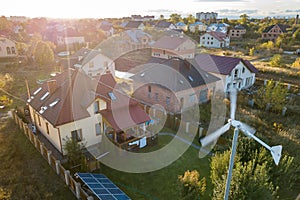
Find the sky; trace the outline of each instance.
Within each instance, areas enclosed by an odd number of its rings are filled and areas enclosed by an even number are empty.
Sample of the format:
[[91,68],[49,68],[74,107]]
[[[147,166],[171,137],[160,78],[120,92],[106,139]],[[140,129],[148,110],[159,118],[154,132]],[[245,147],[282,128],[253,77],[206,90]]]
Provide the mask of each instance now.
[[32,18],[37,17],[62,18],[111,18],[128,17],[133,14],[148,15],[154,15],[157,19],[161,14],[168,18],[171,13],[177,13],[184,17],[192,13],[195,17],[195,12],[216,12],[219,14],[219,18],[238,18],[242,14],[246,14],[252,17],[258,17],[260,18],[268,16],[273,17],[283,16],[290,17],[295,17],[296,14],[300,14],[300,0],[145,0],[73,0],[70,1],[66,0],[7,0],[1,2],[0,11],[0,15],[9,16],[24,16]]

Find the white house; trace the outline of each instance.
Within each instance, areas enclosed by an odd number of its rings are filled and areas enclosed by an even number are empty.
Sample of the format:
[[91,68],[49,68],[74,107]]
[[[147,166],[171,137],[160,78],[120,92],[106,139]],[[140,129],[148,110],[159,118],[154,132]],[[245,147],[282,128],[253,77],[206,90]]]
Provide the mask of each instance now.
[[212,24],[211,24],[208,26],[206,31],[208,32],[210,31],[221,32],[226,34],[228,30],[229,25],[225,23],[214,23]]
[[[139,105],[136,101],[114,89],[116,82],[111,74],[105,74],[101,76],[99,80],[92,79],[83,73],[77,70],[69,70],[57,75],[32,92],[30,98],[27,100],[29,107],[31,119],[41,134],[43,134],[53,145],[56,149],[64,155],[67,153],[63,147],[68,137],[78,142],[82,142],[86,148],[99,144],[100,146],[104,134],[117,144],[127,142],[127,138],[131,138],[130,142],[134,141],[135,135],[128,136],[126,130],[140,130],[140,126],[144,128],[142,133],[146,133],[145,126],[150,119],[143,109]],[[129,147],[129,141],[125,148]],[[130,105],[125,105],[127,101]],[[139,140],[138,136],[135,140]],[[118,112],[118,115],[113,114]],[[129,109],[122,109],[125,107]]]
[[222,79],[224,83],[216,89],[226,92],[232,88],[236,88],[240,90],[245,89],[250,87],[254,84],[255,80],[255,75],[258,71],[250,62],[241,58],[228,57],[224,56],[220,56],[205,54],[198,54],[194,57],[196,62],[200,68]]
[[230,37],[225,34],[226,33],[218,32],[208,32],[200,36],[200,46],[210,48],[228,48],[230,45]]
[[2,37],[0,37],[0,58],[11,57],[16,57],[18,55],[16,47],[16,43],[13,41],[9,39]]
[[175,26],[179,29],[183,29],[181,30],[187,31],[188,27],[185,23],[181,22],[176,23]]
[[94,50],[83,48],[76,53],[78,60],[74,65],[74,67],[83,70],[88,76],[93,77],[99,76],[108,72],[110,72],[114,77],[115,71],[115,64],[113,60],[108,57],[97,50]]
[[163,21],[159,21],[155,26],[155,28],[165,30],[172,30],[177,29],[176,25],[171,22]]

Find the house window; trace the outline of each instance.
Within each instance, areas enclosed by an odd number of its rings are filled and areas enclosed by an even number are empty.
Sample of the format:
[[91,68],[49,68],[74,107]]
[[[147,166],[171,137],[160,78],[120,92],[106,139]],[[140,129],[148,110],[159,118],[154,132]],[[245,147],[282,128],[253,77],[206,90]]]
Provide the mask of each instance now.
[[252,77],[248,77],[247,79],[246,77],[246,81],[245,86],[247,86],[251,85]]
[[235,68],[234,74],[234,78],[237,78],[238,76],[238,71],[240,70],[236,69]]
[[184,102],[184,97],[182,97],[181,96],[180,101],[181,108],[183,108]]
[[209,45],[209,42],[206,43]]
[[227,91],[230,90],[231,84],[229,82],[227,85]]
[[165,51],[164,49],[163,52],[164,56],[166,52]]
[[150,85],[148,87],[148,98],[151,98],[151,91],[152,89]]
[[99,101],[95,101],[94,104],[94,114],[98,113],[99,109]]
[[6,47],[7,53],[7,54],[11,54],[11,51],[9,47]]
[[166,99],[166,105],[170,105],[170,97],[167,96]]
[[205,40],[205,37],[202,37],[203,40]]
[[238,85],[238,89],[242,88],[241,87],[241,82],[239,82]]
[[12,54],[16,54],[15,49],[14,47],[11,47],[11,50]]
[[102,133],[101,128],[101,123],[99,123],[95,124],[96,137],[97,136],[101,135],[101,131]]
[[158,101],[158,93],[155,93],[155,100]]
[[45,125],[46,123],[46,129],[48,136],[49,134],[49,125],[46,121]]
[[204,102],[205,102],[209,99],[207,99],[208,93],[208,89],[204,89],[206,90],[202,90],[200,91],[199,100],[201,103]]
[[245,67],[243,67],[242,72],[243,73],[245,73]]
[[41,126],[41,122],[39,114],[38,116],[37,114],[38,118],[38,125]]
[[211,45],[213,45],[213,42],[211,42]]
[[78,142],[82,141],[82,129],[77,129],[79,130],[75,130],[71,131],[71,136],[72,140],[74,140]]

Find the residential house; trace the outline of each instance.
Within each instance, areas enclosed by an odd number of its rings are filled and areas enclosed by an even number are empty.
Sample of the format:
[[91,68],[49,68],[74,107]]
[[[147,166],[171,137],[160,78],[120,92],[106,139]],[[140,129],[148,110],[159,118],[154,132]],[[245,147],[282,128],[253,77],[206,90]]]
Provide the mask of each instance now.
[[73,65],[75,68],[83,70],[88,76],[93,77],[97,77],[108,72],[112,74],[114,77],[115,71],[115,65],[114,61],[105,55],[101,52],[97,50],[93,50],[85,48],[82,48],[76,53],[72,57],[76,59],[76,57],[78,58],[77,62]]
[[100,146],[104,136],[108,138],[117,145],[127,150],[132,148],[130,142],[140,140],[141,137],[146,137],[149,132],[146,129],[146,124],[150,119],[149,117],[135,100],[114,89],[116,85],[116,82],[111,74],[104,74],[98,79],[92,79],[78,70],[71,70],[71,69],[53,77],[42,85],[32,93],[28,101],[31,119],[41,134],[47,138],[53,145],[56,149],[64,155],[67,153],[64,149],[64,145],[67,139],[70,138],[78,142],[82,142],[86,148],[96,145]]
[[200,13],[196,13],[196,19],[198,19],[200,21],[207,21],[205,22],[212,21],[210,22],[216,21],[217,17],[218,17],[218,13],[212,12],[198,12]]
[[195,57],[195,61],[201,69],[212,74],[213,75],[219,77],[223,82],[220,88],[216,89],[226,92],[230,91],[230,89],[235,88],[239,89],[239,90],[251,87],[255,81],[255,75],[258,71],[250,62],[241,58],[228,57],[224,56],[220,56],[205,54],[197,54]]
[[234,28],[230,29],[229,34],[230,38],[234,38],[238,39],[243,37],[244,34],[246,34],[246,29],[241,25],[236,25]]
[[280,24],[276,24],[271,26],[270,26],[264,29],[262,33],[262,39],[265,40],[270,40],[275,41],[279,36],[280,35],[284,33],[285,33],[289,32],[286,30],[291,27],[288,25]]
[[60,45],[72,46],[78,44],[84,44],[85,42],[85,38],[82,36],[72,36],[58,35],[57,38],[57,44]]
[[219,32],[207,32],[200,36],[200,45],[201,47],[214,48],[228,48],[230,45],[230,37],[228,37],[225,33]]
[[131,15],[131,19],[134,21],[153,21],[155,18],[155,16],[151,16],[147,15],[146,16],[136,15]]
[[177,29],[176,25],[173,24],[173,23],[165,21],[159,21],[155,26],[155,28],[160,29],[166,30],[170,30]]
[[183,22],[179,22],[174,25],[178,28],[176,29],[182,29],[183,31],[187,31],[188,26],[184,23]]
[[208,101],[214,92],[216,83],[220,79],[202,70],[185,59],[177,58],[174,57],[169,59],[165,59],[153,57],[149,61],[148,63],[140,67],[140,71],[136,73],[132,76],[134,92],[133,94],[134,98],[139,100],[143,104],[150,106],[158,104],[162,106],[167,112],[177,114],[195,105]]
[[113,24],[109,22],[104,20],[105,21],[103,21],[96,27],[105,33],[106,37],[109,37],[113,35],[114,33],[114,31]]
[[138,29],[133,29],[135,30],[127,30],[123,32],[120,34],[121,38],[119,42],[120,44],[120,48],[121,48],[126,52],[138,49],[145,48],[149,48],[152,43],[153,43],[151,35],[148,34],[143,31]]
[[169,35],[165,35],[163,36],[155,42],[152,46],[152,56],[155,57],[161,58],[168,59],[172,57],[189,58],[193,58],[195,54],[196,45],[194,41],[193,41],[188,37],[183,34],[178,33],[174,32],[173,34]]
[[212,24],[211,24],[208,26],[206,31],[208,32],[212,31],[217,32],[221,32],[227,34],[229,25],[225,23],[214,23]]
[[0,36],[0,58],[16,57],[18,54],[16,46],[16,43],[13,41],[7,38],[3,37]]
[[194,32],[198,31],[202,32],[206,31],[207,27],[207,25],[205,23],[201,22],[196,22],[194,23],[189,25],[189,31],[194,33]]
[[145,26],[143,22],[141,21],[129,21],[129,23],[128,21],[124,27],[125,30],[134,30],[138,29],[140,30],[144,30]]

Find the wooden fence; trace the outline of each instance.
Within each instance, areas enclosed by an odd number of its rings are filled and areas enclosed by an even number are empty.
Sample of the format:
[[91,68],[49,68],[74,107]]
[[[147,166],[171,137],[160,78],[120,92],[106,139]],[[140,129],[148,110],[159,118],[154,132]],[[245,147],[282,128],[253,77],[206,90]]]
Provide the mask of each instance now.
[[67,170],[61,165],[60,160],[57,159],[53,156],[51,151],[46,148],[46,147],[32,131],[25,122],[23,122],[21,118],[15,113],[17,112],[12,111],[13,117],[13,118],[15,122],[23,132],[29,140],[41,154],[48,163],[49,165],[56,173],[65,183],[73,193],[76,197],[77,199],[88,200],[93,200],[93,197],[88,195],[82,188],[80,183],[75,180],[74,179],[71,175],[69,170]]

